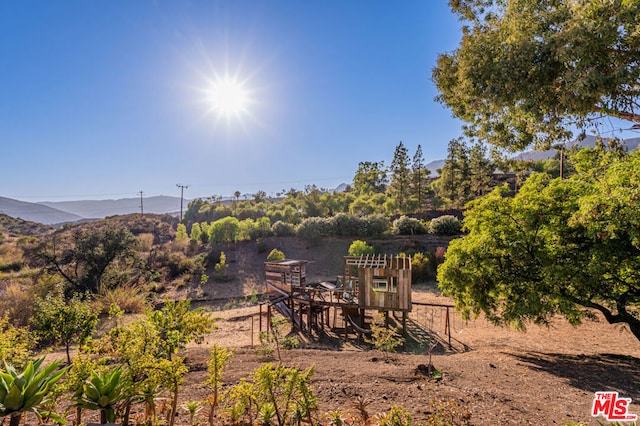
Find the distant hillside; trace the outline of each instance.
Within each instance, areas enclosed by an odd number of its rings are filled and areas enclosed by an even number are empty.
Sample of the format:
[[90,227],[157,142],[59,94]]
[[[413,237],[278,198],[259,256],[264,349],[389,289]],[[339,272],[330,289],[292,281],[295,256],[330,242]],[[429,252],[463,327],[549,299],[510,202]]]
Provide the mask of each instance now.
[[[556,149],[551,149],[546,151],[530,151],[524,152],[514,157],[515,159],[529,161],[539,161],[552,158],[556,155],[557,151]],[[594,147],[596,143],[596,136],[589,135],[582,140],[575,139],[565,144],[565,149],[568,149],[576,147]],[[632,138],[623,141],[627,151],[635,151],[640,145],[640,138]]]
[[439,176],[439,174],[437,170],[441,169],[444,165],[445,161],[444,159],[440,160],[435,160],[430,162],[425,165],[426,169],[430,170],[430,177],[435,177]]
[[18,218],[11,217],[4,214],[0,214],[0,233],[6,233],[12,236],[41,236],[46,234],[55,229],[54,227]]
[[4,214],[16,218],[48,225],[58,224],[77,221],[83,218],[81,216],[64,211],[48,206],[34,203],[30,203],[4,197],[0,197],[0,214]]
[[[124,198],[115,200],[89,200],[73,201],[51,202],[45,201],[37,204],[50,207],[77,215],[83,218],[101,219],[108,216],[129,214],[134,213],[140,213],[140,198]],[[153,213],[162,214],[180,212],[180,198],[169,196],[155,196],[151,197],[143,198],[143,207],[145,213]],[[186,210],[189,200],[184,199],[184,208]]]

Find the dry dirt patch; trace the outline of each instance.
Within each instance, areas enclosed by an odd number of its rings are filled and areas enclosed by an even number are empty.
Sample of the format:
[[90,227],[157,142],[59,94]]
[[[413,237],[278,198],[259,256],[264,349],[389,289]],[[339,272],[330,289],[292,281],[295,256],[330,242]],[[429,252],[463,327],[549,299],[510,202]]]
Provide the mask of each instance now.
[[[371,399],[370,413],[386,411],[394,404],[400,404],[410,411],[416,421],[423,422],[431,410],[430,403],[434,400],[453,400],[472,412],[472,424],[483,425],[500,424],[565,424],[569,421],[598,424],[590,415],[594,391],[615,390],[632,399],[631,413],[640,413],[640,344],[624,326],[610,326],[602,317],[574,328],[560,318],[554,319],[548,327],[531,326],[526,333],[495,327],[482,319],[465,322],[455,313],[451,319],[454,340],[467,346],[467,351],[433,355],[433,364],[445,373],[443,379],[435,383],[416,371],[418,365],[427,363],[427,356],[423,354],[394,353],[388,363],[377,351],[365,350],[350,342],[342,342],[327,347],[314,341],[302,346],[310,349],[299,349],[283,352],[283,363],[304,368],[314,364],[316,370],[314,385],[323,411],[349,409],[350,403],[357,395]],[[257,345],[257,305],[238,309],[216,312],[219,327],[207,340],[209,344],[215,343],[236,349],[234,357],[224,373],[224,380],[228,386],[235,384],[266,360],[255,353],[251,346],[252,331]],[[202,384],[205,379],[209,348],[205,345],[188,347],[188,361],[192,370],[187,377],[181,399],[185,401],[205,398],[206,390]],[[431,291],[414,291],[414,301],[448,301]]]

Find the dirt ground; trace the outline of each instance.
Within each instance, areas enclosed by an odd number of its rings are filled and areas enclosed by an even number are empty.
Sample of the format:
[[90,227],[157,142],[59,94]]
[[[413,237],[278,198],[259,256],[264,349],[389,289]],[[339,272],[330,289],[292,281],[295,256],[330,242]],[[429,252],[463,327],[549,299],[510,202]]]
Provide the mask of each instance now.
[[[428,357],[415,342],[404,352],[392,354],[389,361],[379,352],[357,341],[354,334],[348,342],[330,333],[316,332],[311,340],[305,336],[300,348],[282,352],[282,360],[288,366],[308,367],[315,364],[314,389],[319,398],[321,411],[339,410],[348,411],[354,398],[360,396],[371,400],[370,414],[386,411],[394,404],[400,404],[412,414],[414,421],[422,423],[435,408],[434,401],[455,401],[460,409],[471,411],[471,425],[531,424],[535,425],[580,423],[591,424],[606,423],[602,417],[590,417],[595,391],[619,391],[620,397],[632,398],[631,413],[640,414],[640,344],[624,326],[611,326],[601,317],[575,328],[560,318],[553,320],[549,327],[532,326],[525,332],[498,328],[481,319],[464,322],[455,311],[450,310],[451,350],[445,332],[446,309],[415,306],[410,319],[426,325],[436,333],[440,343],[433,351],[433,365],[444,373],[441,381],[434,381],[417,371],[419,364],[428,364]],[[207,393],[204,384],[210,344],[214,343],[235,349],[234,357],[225,371],[223,381],[230,387],[268,359],[256,354],[252,344],[258,345],[258,305],[240,308],[216,311],[218,329],[211,334],[203,345],[193,345],[188,348],[187,357],[190,368],[181,396],[182,401],[204,399]],[[413,302],[452,303],[429,289],[414,290]],[[182,414],[180,422],[187,422],[186,414]]]

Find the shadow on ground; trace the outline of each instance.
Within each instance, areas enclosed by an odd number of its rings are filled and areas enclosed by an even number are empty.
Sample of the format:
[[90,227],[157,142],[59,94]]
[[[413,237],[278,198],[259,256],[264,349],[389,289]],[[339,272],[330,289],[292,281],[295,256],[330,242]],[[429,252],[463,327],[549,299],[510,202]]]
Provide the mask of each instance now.
[[578,355],[572,355],[553,353],[530,352],[525,354],[510,354],[524,363],[534,370],[547,372],[556,376],[566,378],[571,386],[590,392],[603,391],[618,391],[622,396],[640,400],[640,359],[630,356],[614,354]]

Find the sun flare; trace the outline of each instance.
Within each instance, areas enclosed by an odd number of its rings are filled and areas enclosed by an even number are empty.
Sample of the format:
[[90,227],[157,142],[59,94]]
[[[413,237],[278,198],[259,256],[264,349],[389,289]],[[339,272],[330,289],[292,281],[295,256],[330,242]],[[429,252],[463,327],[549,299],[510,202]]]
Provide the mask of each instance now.
[[243,83],[235,79],[229,77],[216,80],[213,84],[209,92],[209,101],[213,110],[220,115],[229,118],[240,115],[247,112],[247,108],[250,101],[248,93]]

